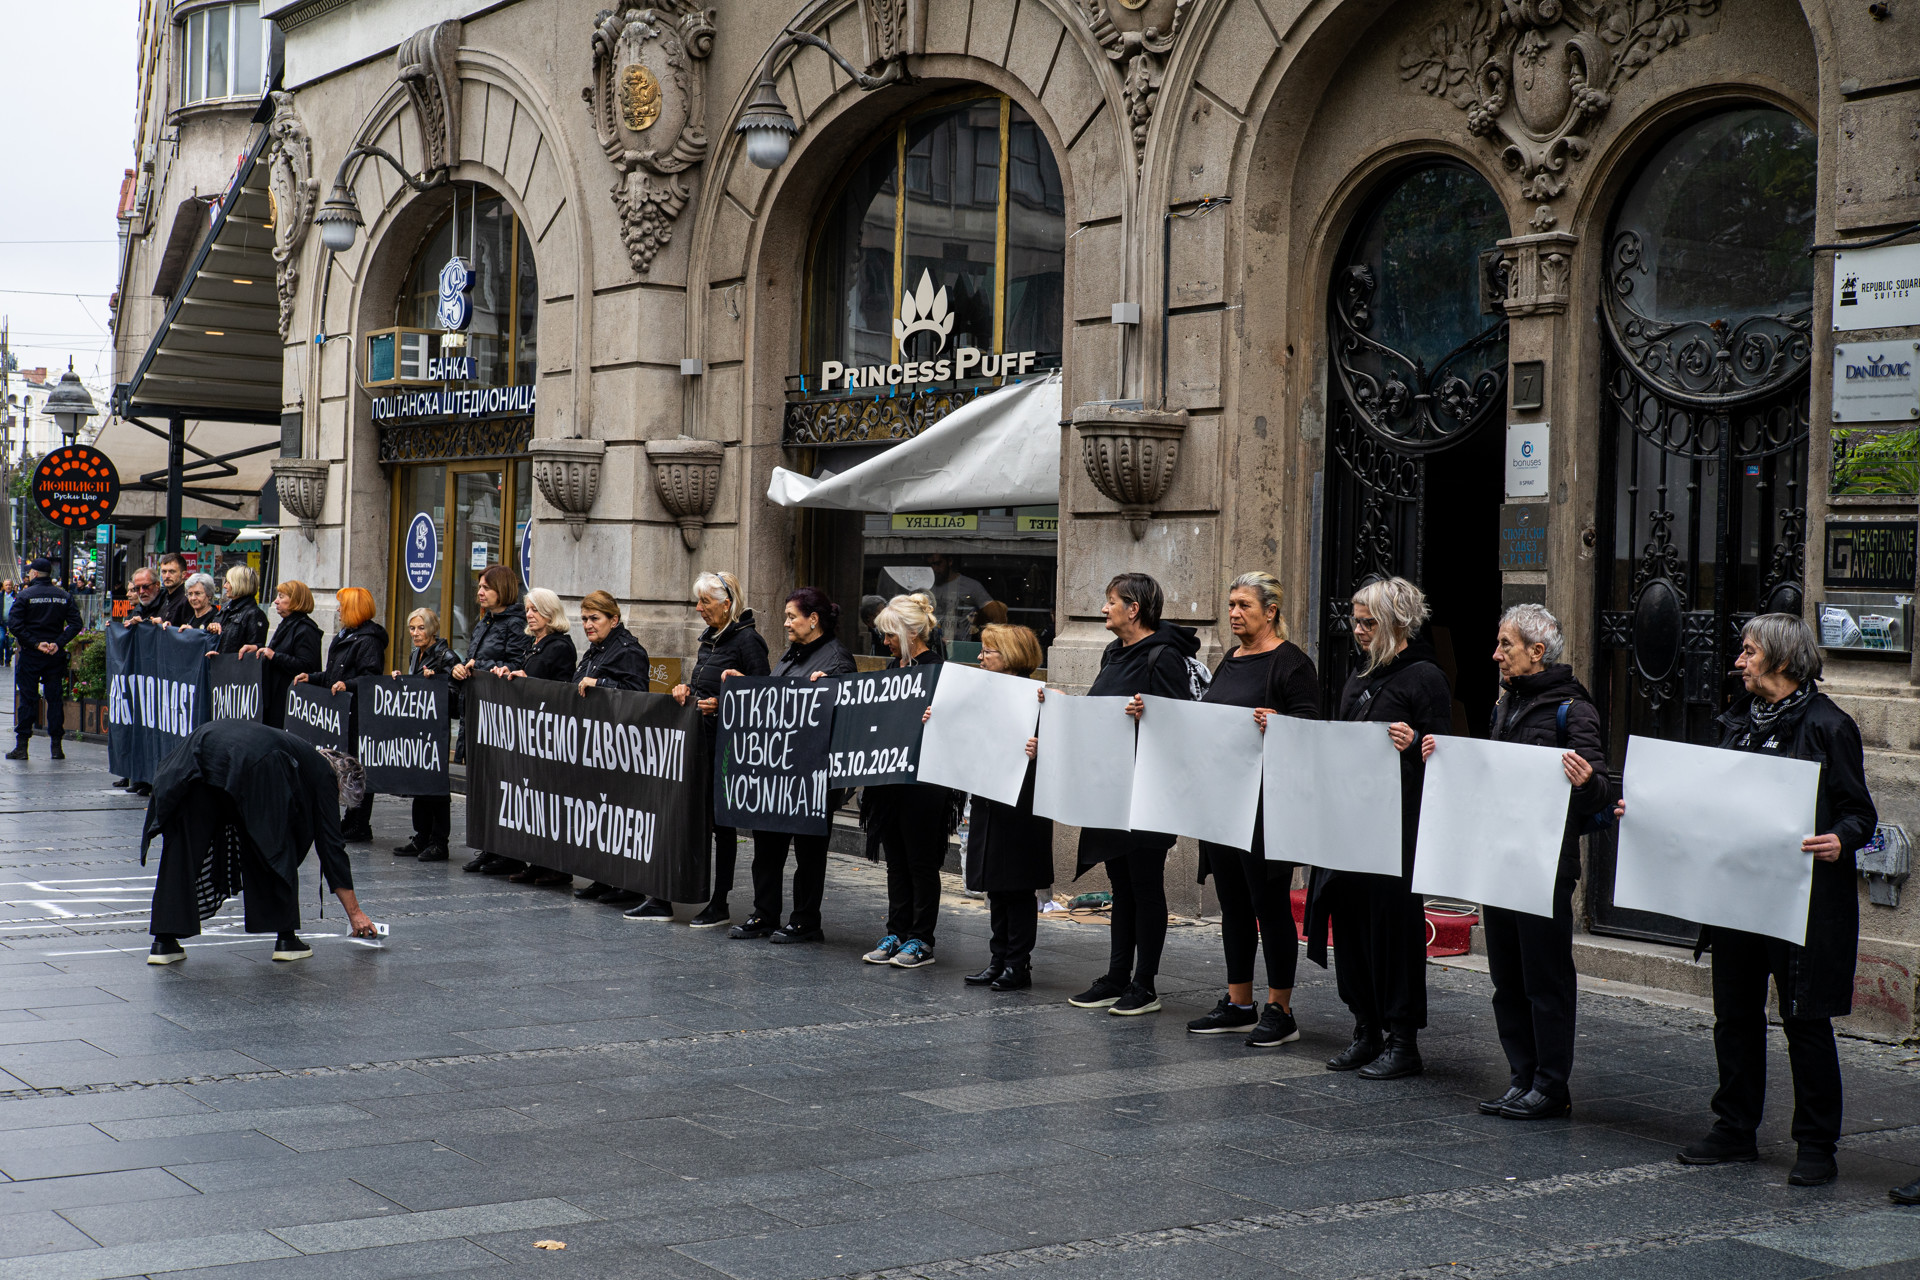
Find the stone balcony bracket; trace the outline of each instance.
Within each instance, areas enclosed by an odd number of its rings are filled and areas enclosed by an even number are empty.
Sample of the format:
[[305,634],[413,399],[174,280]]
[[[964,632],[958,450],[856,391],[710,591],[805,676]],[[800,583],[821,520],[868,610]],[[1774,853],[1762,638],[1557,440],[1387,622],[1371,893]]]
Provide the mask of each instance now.
[[1508,317],[1564,314],[1569,304],[1573,253],[1579,241],[1579,236],[1563,231],[1547,231],[1497,241],[1506,277],[1507,289],[1503,308]]
[[1166,493],[1177,464],[1180,444],[1190,422],[1186,410],[1131,410],[1100,403],[1078,405],[1070,419],[1081,440],[1083,463],[1096,490],[1119,505],[1135,541],[1144,537],[1151,511]]
[[323,513],[330,463],[325,459],[275,458],[271,463],[277,496],[282,509],[296,518],[305,537],[310,543],[314,541],[316,527]]
[[653,466],[656,493],[665,508],[678,522],[685,545],[689,551],[697,550],[701,543],[704,526],[717,498],[725,449],[719,442],[701,440],[683,435],[673,439],[650,441],[645,446],[649,461]]
[[562,513],[576,542],[582,536],[586,519],[596,501],[606,449],[604,440],[577,438],[535,438],[529,445],[534,480],[544,498]]

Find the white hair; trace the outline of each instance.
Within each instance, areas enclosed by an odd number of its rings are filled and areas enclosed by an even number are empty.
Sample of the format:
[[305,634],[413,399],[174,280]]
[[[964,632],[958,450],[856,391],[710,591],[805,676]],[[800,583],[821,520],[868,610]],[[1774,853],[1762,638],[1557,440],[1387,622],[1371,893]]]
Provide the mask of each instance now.
[[1367,644],[1364,672],[1370,672],[1391,662],[1403,643],[1411,639],[1428,619],[1430,611],[1421,589],[1404,578],[1392,577],[1368,582],[1353,593],[1352,604],[1366,607],[1377,623]]
[[563,603],[556,593],[546,588],[535,587],[528,590],[524,598],[526,605],[533,608],[545,621],[549,632],[564,634],[570,631],[570,624]]
[[699,574],[694,581],[692,591],[696,603],[703,599],[726,600],[728,607],[727,618],[721,629],[733,622],[741,613],[741,594],[737,578],[732,573],[707,571]]
[[1508,608],[1500,619],[1499,628],[1504,629],[1511,627],[1528,647],[1538,644],[1544,646],[1543,663],[1550,664],[1558,662],[1564,652],[1565,640],[1559,621],[1543,605],[1536,603],[1523,603]]
[[182,590],[189,589],[197,585],[203,590],[209,603],[215,603],[218,598],[218,590],[216,582],[212,576],[204,572],[195,572],[188,577]]

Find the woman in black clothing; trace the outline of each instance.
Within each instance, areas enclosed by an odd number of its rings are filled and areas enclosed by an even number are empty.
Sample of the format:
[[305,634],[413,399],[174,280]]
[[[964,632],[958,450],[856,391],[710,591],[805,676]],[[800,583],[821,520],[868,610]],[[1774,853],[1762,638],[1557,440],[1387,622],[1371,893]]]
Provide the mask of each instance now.
[[[755,831],[753,860],[754,912],[745,922],[729,930],[730,939],[766,938],[773,943],[822,942],[821,911],[830,835],[796,835],[785,832]],[[857,667],[852,656],[835,636],[840,610],[821,589],[805,585],[794,592],[784,604],[784,627],[790,642],[769,675],[816,680],[853,673]],[[782,927],[782,880],[790,844],[794,852],[793,913]],[[836,790],[828,794],[827,809],[830,815],[844,802],[845,792]]]
[[[419,795],[412,798],[413,833],[408,842],[393,849],[394,855],[416,857],[423,862],[448,860],[451,834],[451,795]],[[407,624],[411,649],[406,671],[394,670],[391,674],[429,677],[448,676],[460,658],[439,635],[440,620],[436,610],[418,607],[408,616]]]
[[[1300,1038],[1291,1007],[1299,944],[1290,901],[1294,864],[1266,860],[1262,812],[1257,811],[1250,849],[1236,849],[1206,841],[1200,843],[1200,879],[1212,873],[1221,909],[1228,991],[1209,1014],[1188,1023],[1188,1032],[1199,1034],[1247,1033],[1244,1043],[1250,1047],[1275,1047]],[[1249,707],[1263,733],[1270,714],[1316,719],[1321,717],[1318,677],[1310,658],[1287,638],[1280,583],[1270,574],[1256,571],[1239,575],[1230,586],[1227,613],[1237,644],[1223,656],[1202,702]],[[1269,997],[1264,1011],[1256,1009],[1252,995],[1255,951],[1264,950]]]
[[[649,688],[649,654],[623,625],[618,604],[608,591],[593,591],[582,600],[580,618],[589,645],[571,676],[581,696],[594,687],[644,692]],[[645,901],[642,894],[595,882],[575,892],[575,897],[618,907]]]
[[[346,587],[336,593],[340,629],[329,644],[326,667],[311,676],[305,672],[294,677],[293,684],[311,681],[329,688],[335,694],[346,691],[349,683],[364,676],[381,674],[388,643],[387,632],[374,618],[375,606],[371,593],[362,588]],[[344,812],[341,822],[343,838],[349,842],[365,842],[373,839],[369,821],[374,795],[369,791],[359,805]]]
[[258,578],[254,571],[246,565],[236,565],[227,569],[224,579],[228,597],[208,629],[217,636],[215,652],[237,654],[249,646],[259,646],[265,642],[267,635],[267,621],[257,602]]
[[315,604],[310,589],[301,581],[289,580],[277,585],[274,607],[282,619],[266,646],[242,646],[240,656],[256,655],[265,662],[263,719],[270,727],[283,728],[287,690],[297,677],[302,678],[321,667],[322,633],[310,616]]
[[187,607],[178,624],[163,624],[205,631],[209,631],[219,615],[215,599],[216,587],[213,577],[203,572],[196,572],[187,577],[183,591]]
[[[952,790],[937,785],[917,782],[867,787],[869,830],[877,838],[886,861],[889,905],[886,934],[862,958],[869,963],[911,968],[933,964],[940,884],[951,829]],[[874,619],[893,658],[888,668],[939,664],[942,660],[930,643],[937,626],[932,598],[922,593],[893,597]]]
[[1430,615],[1421,589],[1402,578],[1367,583],[1352,596],[1353,635],[1365,658],[1362,669],[1349,677],[1340,700],[1339,719],[1385,723],[1400,760],[1402,803],[1402,873],[1392,876],[1315,869],[1310,884],[1307,916],[1308,958],[1325,968],[1329,921],[1339,942],[1338,992],[1357,1020],[1351,1045],[1327,1063],[1331,1071],[1357,1070],[1366,1079],[1397,1079],[1422,1072],[1416,1032],[1426,1023],[1426,924],[1423,900],[1410,889],[1424,767],[1419,747],[1423,735],[1447,733],[1451,726],[1451,692],[1425,643],[1413,639]]
[[[1791,1130],[1798,1154],[1787,1181],[1794,1186],[1823,1186],[1837,1177],[1835,1153],[1842,1126],[1842,1083],[1831,1019],[1851,1013],[1859,928],[1855,854],[1875,833],[1878,815],[1865,781],[1863,743],[1855,721],[1816,687],[1824,663],[1812,628],[1796,614],[1763,614],[1746,623],[1736,667],[1751,698],[1719,717],[1722,748],[1821,763],[1815,830],[1801,842],[1801,852],[1813,858],[1805,945],[1720,926],[1703,927],[1697,947],[1711,949],[1715,1048],[1720,1082],[1710,1104],[1717,1119],[1705,1136],[1678,1152],[1681,1163],[1699,1165],[1755,1161],[1765,1091],[1769,977],[1774,983],[1791,1066],[1794,1100]],[[1920,1191],[1920,1184],[1893,1190],[1895,1202],[1910,1203]]]
[[[1083,827],[1077,858],[1078,875],[1104,862],[1112,893],[1110,962],[1108,972],[1068,1002],[1080,1008],[1104,1008],[1118,1016],[1140,1015],[1160,1010],[1155,983],[1167,932],[1167,905],[1164,881],[1165,860],[1175,838],[1169,834]],[[1130,713],[1138,710],[1140,694],[1192,700],[1196,692],[1187,662],[1200,650],[1195,630],[1161,620],[1164,597],[1159,584],[1147,574],[1123,572],[1108,583],[1103,608],[1106,628],[1117,636],[1102,653],[1101,668],[1087,694],[1131,697]]]
[[529,646],[523,612],[518,606],[520,591],[516,574],[504,565],[494,564],[483,570],[476,588],[476,602],[481,615],[470,629],[468,657],[450,671],[456,687],[478,671],[487,672],[501,665],[515,670],[522,666]]
[[[694,698],[702,714],[702,749],[711,760],[717,743],[718,699],[724,680],[730,676],[760,677],[769,674],[767,644],[759,635],[752,610],[744,608],[739,584],[731,573],[704,572],[693,583],[693,606],[705,624],[691,674],[670,692],[681,705]],[[738,842],[737,829],[714,824],[712,789],[705,793],[708,823],[712,830],[714,875],[711,901],[688,922],[693,928],[714,928],[731,922],[728,900],[734,876]],[[629,913],[643,919],[671,919],[670,904],[657,903],[649,914]]]
[[[578,664],[576,648],[569,634],[570,625],[563,604],[557,594],[545,588],[532,588],[526,593],[524,614],[530,646],[521,669],[510,669],[503,664],[493,668],[491,673],[504,679],[533,678],[560,681],[569,681]],[[530,864],[508,875],[510,881],[545,887],[571,885],[573,878],[570,874],[550,868]]]

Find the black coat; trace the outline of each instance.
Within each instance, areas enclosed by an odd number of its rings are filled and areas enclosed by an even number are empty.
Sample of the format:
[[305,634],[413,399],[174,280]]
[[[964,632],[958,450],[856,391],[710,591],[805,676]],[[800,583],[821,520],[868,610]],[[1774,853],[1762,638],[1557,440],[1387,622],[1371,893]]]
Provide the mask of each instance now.
[[436,677],[448,675],[452,667],[460,663],[459,656],[444,639],[436,638],[424,648],[411,648],[407,670],[408,675],[423,675],[430,670]]
[[268,632],[266,616],[253,595],[231,599],[219,610],[216,619],[221,627],[215,648],[221,654],[238,653],[241,648],[248,645],[259,646],[265,644]]
[[[1101,667],[1087,695],[1131,697],[1140,694],[1190,700],[1193,694],[1185,660],[1199,653],[1199,639],[1193,628],[1162,621],[1155,631],[1129,646],[1116,639],[1102,651]],[[1098,863],[1136,852],[1162,852],[1173,847],[1173,835],[1124,829],[1082,828],[1077,857],[1077,876]]]
[[494,666],[504,665],[510,670],[520,670],[531,641],[525,631],[524,610],[513,607],[504,607],[483,615],[474,625],[470,633],[468,661],[481,670],[490,672]]
[[264,722],[276,728],[283,723],[287,690],[296,674],[310,674],[320,669],[322,656],[322,632],[307,613],[292,613],[285,616],[276,628],[266,647],[273,650],[264,674],[265,694]]
[[831,677],[853,673],[858,669],[853,657],[837,637],[824,633],[808,644],[790,644],[770,670],[770,675],[805,678],[817,671]]
[[703,699],[717,697],[722,689],[722,674],[729,669],[738,670],[750,678],[769,675],[768,647],[758,631],[751,609],[744,611],[719,632],[709,626],[702,634],[693,668],[685,681],[697,697]]
[[339,631],[329,644],[326,665],[321,671],[310,676],[311,681],[327,688],[338,682],[350,683],[363,676],[382,674],[389,636],[379,622],[369,621]]
[[155,616],[172,626],[193,626],[193,611],[186,598],[184,583],[169,590],[163,590],[158,600],[158,608]]
[[549,632],[529,649],[519,670],[524,670],[529,677],[560,681],[569,681],[578,664],[577,650],[570,633]]
[[[1491,715],[1490,737],[1494,740],[1575,751],[1593,766],[1594,773],[1587,783],[1573,791],[1563,839],[1558,876],[1577,878],[1580,873],[1579,839],[1588,817],[1611,808],[1616,798],[1606,762],[1600,716],[1589,694],[1567,664],[1553,664],[1540,672],[1503,682],[1503,693]],[[1564,704],[1567,711],[1567,731],[1563,742],[1559,730],[1559,710]]]
[[589,647],[570,678],[576,682],[589,676],[596,680],[597,686],[643,692],[649,690],[649,654],[622,624],[616,624],[604,640]]
[[1053,882],[1053,821],[1032,813],[1036,765],[1030,761],[1017,803],[1011,806],[976,794],[972,799],[965,862],[965,886],[976,892],[1021,892],[1050,888]]
[[[1783,717],[1766,741],[1746,748],[1734,745],[1747,727],[1749,698],[1741,701],[1720,718],[1723,746],[1821,763],[1815,834],[1834,834],[1840,838],[1840,857],[1832,863],[1814,859],[1805,947],[1788,945],[1788,989],[1779,993],[1784,1016],[1813,1019],[1844,1016],[1851,1013],[1859,927],[1855,854],[1874,836],[1878,813],[1866,784],[1862,740],[1856,723],[1827,696],[1816,691],[1796,718]],[[1698,948],[1710,947],[1714,928],[1703,926]]]

